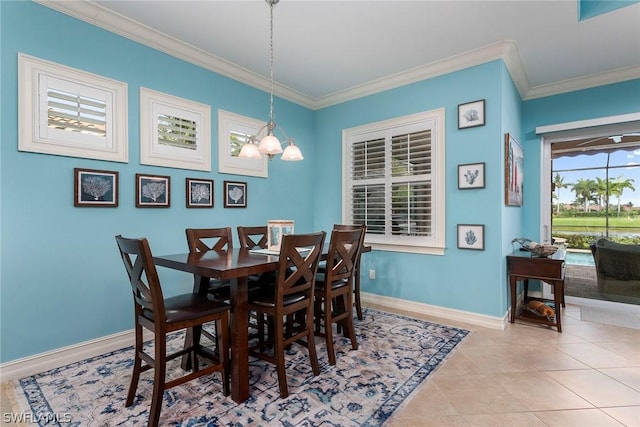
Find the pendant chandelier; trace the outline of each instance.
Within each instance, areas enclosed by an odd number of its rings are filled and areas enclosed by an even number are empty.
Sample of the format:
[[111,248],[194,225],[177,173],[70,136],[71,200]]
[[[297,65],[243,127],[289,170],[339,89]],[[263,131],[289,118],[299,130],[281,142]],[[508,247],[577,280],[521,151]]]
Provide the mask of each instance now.
[[[303,159],[300,149],[296,146],[293,138],[290,138],[282,128],[277,126],[274,120],[274,110],[273,106],[274,100],[273,57],[273,12],[274,6],[280,0],[265,0],[270,7],[270,95],[269,118],[268,123],[260,128],[256,134],[248,137],[248,142],[244,144],[239,154],[240,158],[258,158],[266,154],[271,159],[276,155],[282,153],[281,159],[288,161],[298,161]],[[280,141],[275,135],[276,128],[284,135],[287,145],[283,152],[282,146]],[[267,134],[261,139],[258,137],[266,130]]]

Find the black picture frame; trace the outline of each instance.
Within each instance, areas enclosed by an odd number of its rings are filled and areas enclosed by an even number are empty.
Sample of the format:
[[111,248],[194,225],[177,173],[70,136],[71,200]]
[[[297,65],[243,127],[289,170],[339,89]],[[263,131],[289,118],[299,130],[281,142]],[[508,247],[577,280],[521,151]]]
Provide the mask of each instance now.
[[170,176],[142,174],[136,174],[136,208],[166,208],[170,207]]
[[186,208],[214,208],[214,181],[209,179],[185,178],[186,188]]
[[79,207],[117,207],[119,203],[119,171],[98,170],[79,168],[74,168],[74,206]]
[[482,126],[485,126],[485,100],[483,99],[458,105],[458,129],[464,129]]
[[462,164],[458,166],[458,189],[464,190],[473,189],[480,189],[485,188],[485,162],[477,162],[479,163]]
[[223,193],[224,205],[225,208],[247,208],[247,182],[228,181],[224,181],[224,189]]
[[484,225],[480,224],[457,224],[457,246],[459,249],[472,250],[484,250]]

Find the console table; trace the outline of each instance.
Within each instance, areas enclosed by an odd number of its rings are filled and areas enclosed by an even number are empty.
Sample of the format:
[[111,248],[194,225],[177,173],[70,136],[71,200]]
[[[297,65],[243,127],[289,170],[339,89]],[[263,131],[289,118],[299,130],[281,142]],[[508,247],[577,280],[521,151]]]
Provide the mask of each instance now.
[[[507,271],[509,282],[511,298],[511,304],[510,323],[514,323],[516,318],[521,320],[544,324],[556,327],[558,332],[562,332],[560,310],[565,306],[564,299],[564,279],[566,250],[560,248],[556,253],[548,257],[534,257],[529,251],[515,251],[507,256]],[[553,297],[555,317],[551,320],[536,315],[522,308],[517,314],[517,281],[524,281],[524,305],[528,302],[528,279],[537,279],[545,282],[552,286],[554,298]]]

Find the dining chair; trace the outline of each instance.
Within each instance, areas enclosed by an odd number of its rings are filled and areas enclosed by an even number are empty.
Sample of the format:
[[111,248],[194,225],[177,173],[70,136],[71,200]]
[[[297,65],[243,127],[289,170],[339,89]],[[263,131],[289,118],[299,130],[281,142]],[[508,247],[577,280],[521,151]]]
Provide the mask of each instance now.
[[265,224],[265,226],[237,226],[237,232],[240,244],[240,247],[249,248],[249,249],[256,248],[267,248],[268,242],[268,228]]
[[[363,320],[361,297],[360,263],[362,251],[360,252],[356,261],[353,274],[354,277],[353,284],[354,295],[353,302],[356,309],[356,313],[358,320]],[[352,230],[361,229],[363,230],[361,242],[361,246],[364,245],[364,240],[366,233],[366,225],[334,224],[333,229],[342,230]],[[326,262],[322,261],[320,264],[318,269],[319,273],[324,273],[326,266]]]
[[[191,293],[164,298],[157,271],[148,242],[146,238],[135,239],[127,238],[117,235],[116,240],[130,283],[133,295],[134,307],[135,343],[133,372],[125,406],[132,406],[141,373],[150,369],[154,370],[153,389],[148,421],[148,426],[158,426],[165,390],[194,379],[218,371],[222,373],[222,391],[225,396],[229,395],[229,384],[228,331],[230,307],[225,303],[209,299],[205,296]],[[191,327],[193,335],[192,345],[172,353],[167,351],[167,334]],[[219,356],[215,357],[201,345],[200,338],[203,324],[215,322],[218,340]],[[183,374],[179,376],[171,375],[171,381],[166,380],[167,362],[186,354],[191,356],[193,370],[185,375],[181,368],[176,368]],[[150,355],[144,349],[143,327],[154,333],[154,355]],[[198,357],[208,363],[200,370]]]
[[351,230],[342,230],[334,228],[331,235],[324,272],[318,273],[315,285],[315,305],[314,309],[315,321],[315,335],[325,337],[328,356],[330,365],[336,365],[333,337],[333,326],[335,322],[349,339],[353,350],[357,350],[358,346],[353,325],[353,276],[361,250],[363,227],[358,227]]
[[[282,240],[276,275],[276,282],[274,287],[261,287],[259,291],[249,295],[249,310],[255,312],[259,319],[265,319],[273,325],[273,330],[265,337],[264,326],[260,326],[257,343],[253,342],[249,349],[251,355],[276,365],[278,377],[280,396],[285,399],[288,395],[288,390],[285,366],[285,347],[295,343],[304,344],[307,348],[313,374],[318,376],[319,370],[313,327],[313,309],[315,277],[326,233],[323,231],[318,233],[285,235]],[[295,330],[288,328],[284,321],[285,317],[289,318],[296,312],[297,323]],[[264,320],[258,325],[265,325]],[[306,342],[301,341],[306,337]]]
[[[232,232],[230,227],[222,227],[218,228],[188,228],[185,230],[189,251],[190,253],[205,252],[212,250],[216,251],[229,249],[233,248]],[[226,301],[230,299],[230,283],[228,280],[222,281],[215,279],[210,279],[208,293],[212,295],[215,300]]]

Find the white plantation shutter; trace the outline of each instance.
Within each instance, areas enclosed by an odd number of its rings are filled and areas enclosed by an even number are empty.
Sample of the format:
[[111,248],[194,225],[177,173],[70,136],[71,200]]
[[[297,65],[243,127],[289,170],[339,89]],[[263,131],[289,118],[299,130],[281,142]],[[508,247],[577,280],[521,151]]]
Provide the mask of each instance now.
[[158,119],[158,142],[161,144],[184,148],[193,150],[197,149],[197,121],[179,117],[175,117],[168,115],[159,113],[157,117]]
[[103,138],[106,138],[107,117],[107,103],[103,100],[63,91],[53,88],[47,88],[47,127],[64,131],[81,133]]
[[[421,114],[351,129],[344,132],[345,156],[345,199],[343,220],[348,223],[367,224],[367,239],[368,243],[413,247],[417,246],[444,248],[443,196],[444,190],[443,168],[444,164],[444,137],[438,134],[444,126],[444,112],[438,109],[436,114]],[[433,202],[442,198],[441,204]]]

